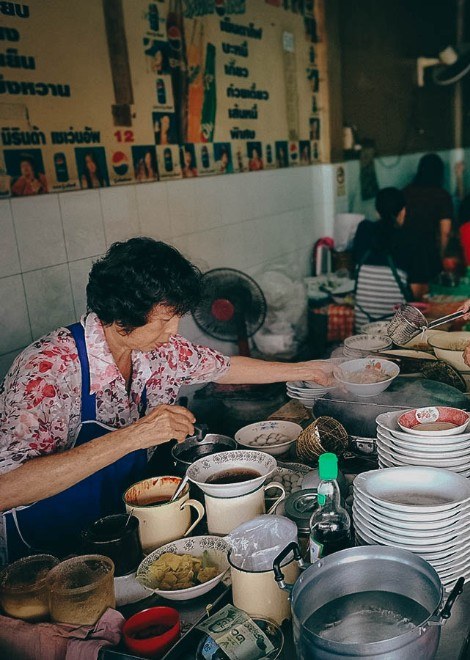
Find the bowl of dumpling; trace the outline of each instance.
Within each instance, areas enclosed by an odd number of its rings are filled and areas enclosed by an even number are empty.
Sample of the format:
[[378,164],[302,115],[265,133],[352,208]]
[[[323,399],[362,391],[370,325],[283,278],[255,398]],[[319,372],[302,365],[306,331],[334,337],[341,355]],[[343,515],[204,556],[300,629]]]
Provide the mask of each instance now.
[[208,535],[180,539],[164,545],[151,553],[142,561],[137,570],[136,581],[149,591],[170,600],[189,600],[205,594],[215,587],[224,577],[228,571],[229,567],[227,556],[230,548],[227,542],[221,537]]

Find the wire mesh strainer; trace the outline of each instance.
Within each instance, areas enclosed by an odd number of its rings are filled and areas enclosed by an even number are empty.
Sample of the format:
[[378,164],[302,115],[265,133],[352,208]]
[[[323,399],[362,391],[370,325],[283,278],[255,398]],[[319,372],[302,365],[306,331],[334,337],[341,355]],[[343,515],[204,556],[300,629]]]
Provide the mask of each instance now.
[[428,323],[422,312],[412,305],[403,304],[397,311],[389,324],[387,332],[389,336],[395,344],[402,345],[408,342],[425,330],[434,328],[450,321],[458,319],[465,315],[466,311],[459,311],[442,317]]

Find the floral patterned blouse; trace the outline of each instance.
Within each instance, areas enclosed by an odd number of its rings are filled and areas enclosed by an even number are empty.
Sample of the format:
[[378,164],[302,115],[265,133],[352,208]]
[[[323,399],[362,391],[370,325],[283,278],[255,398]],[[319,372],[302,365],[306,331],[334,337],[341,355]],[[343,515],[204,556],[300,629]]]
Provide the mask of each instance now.
[[[69,330],[60,328],[30,345],[17,357],[0,387],[0,474],[10,471],[30,459],[68,449],[74,446],[79,431],[81,404],[81,370],[75,343]],[[101,323],[93,312],[80,319],[84,327],[90,370],[90,389],[96,396],[97,421],[114,428],[126,427],[139,419],[139,404],[143,388],[147,386],[147,410],[152,410],[157,404],[175,404],[180,386],[208,382],[220,378],[229,368],[230,360],[213,349],[193,344],[179,335],[172,336],[169,342],[150,352],[133,351],[132,368],[133,378],[129,395],[123,377],[117,367],[107,344]]]

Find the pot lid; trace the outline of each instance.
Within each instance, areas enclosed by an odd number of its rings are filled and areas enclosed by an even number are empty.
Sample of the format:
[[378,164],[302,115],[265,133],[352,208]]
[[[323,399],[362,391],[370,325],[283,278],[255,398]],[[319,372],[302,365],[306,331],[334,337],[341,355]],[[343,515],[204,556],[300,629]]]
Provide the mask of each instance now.
[[288,496],[285,501],[285,515],[297,525],[299,532],[304,533],[309,533],[310,529],[310,519],[314,511],[317,507],[317,490],[313,488],[298,491]]

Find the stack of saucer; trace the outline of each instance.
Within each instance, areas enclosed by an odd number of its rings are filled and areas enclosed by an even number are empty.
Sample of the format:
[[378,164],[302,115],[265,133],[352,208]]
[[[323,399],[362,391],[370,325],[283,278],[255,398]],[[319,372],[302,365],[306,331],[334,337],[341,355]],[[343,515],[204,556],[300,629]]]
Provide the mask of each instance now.
[[359,334],[347,338],[344,340],[343,353],[344,356],[352,358],[360,358],[365,357],[372,353],[384,351],[392,348],[392,340],[387,336],[381,335]]
[[315,400],[330,391],[336,389],[337,385],[327,387],[311,381],[291,381],[286,383],[287,396],[292,399],[296,399],[306,407],[313,407]]
[[470,536],[468,532],[470,521],[470,481],[459,475],[444,469],[424,467],[401,467],[370,471],[360,474],[354,481],[353,516],[357,545],[385,545],[402,548],[414,552],[430,563],[438,573],[444,587],[449,590],[460,576],[470,578]]
[[[404,465],[436,467],[444,468],[465,477],[470,477],[470,433],[465,429],[457,434],[451,435],[445,435],[445,431],[430,433],[415,431],[415,427],[407,431],[401,430],[397,420],[404,415],[402,411],[383,413],[377,417],[377,449],[379,464],[381,468],[406,466]],[[464,411],[458,411],[465,415]]]

